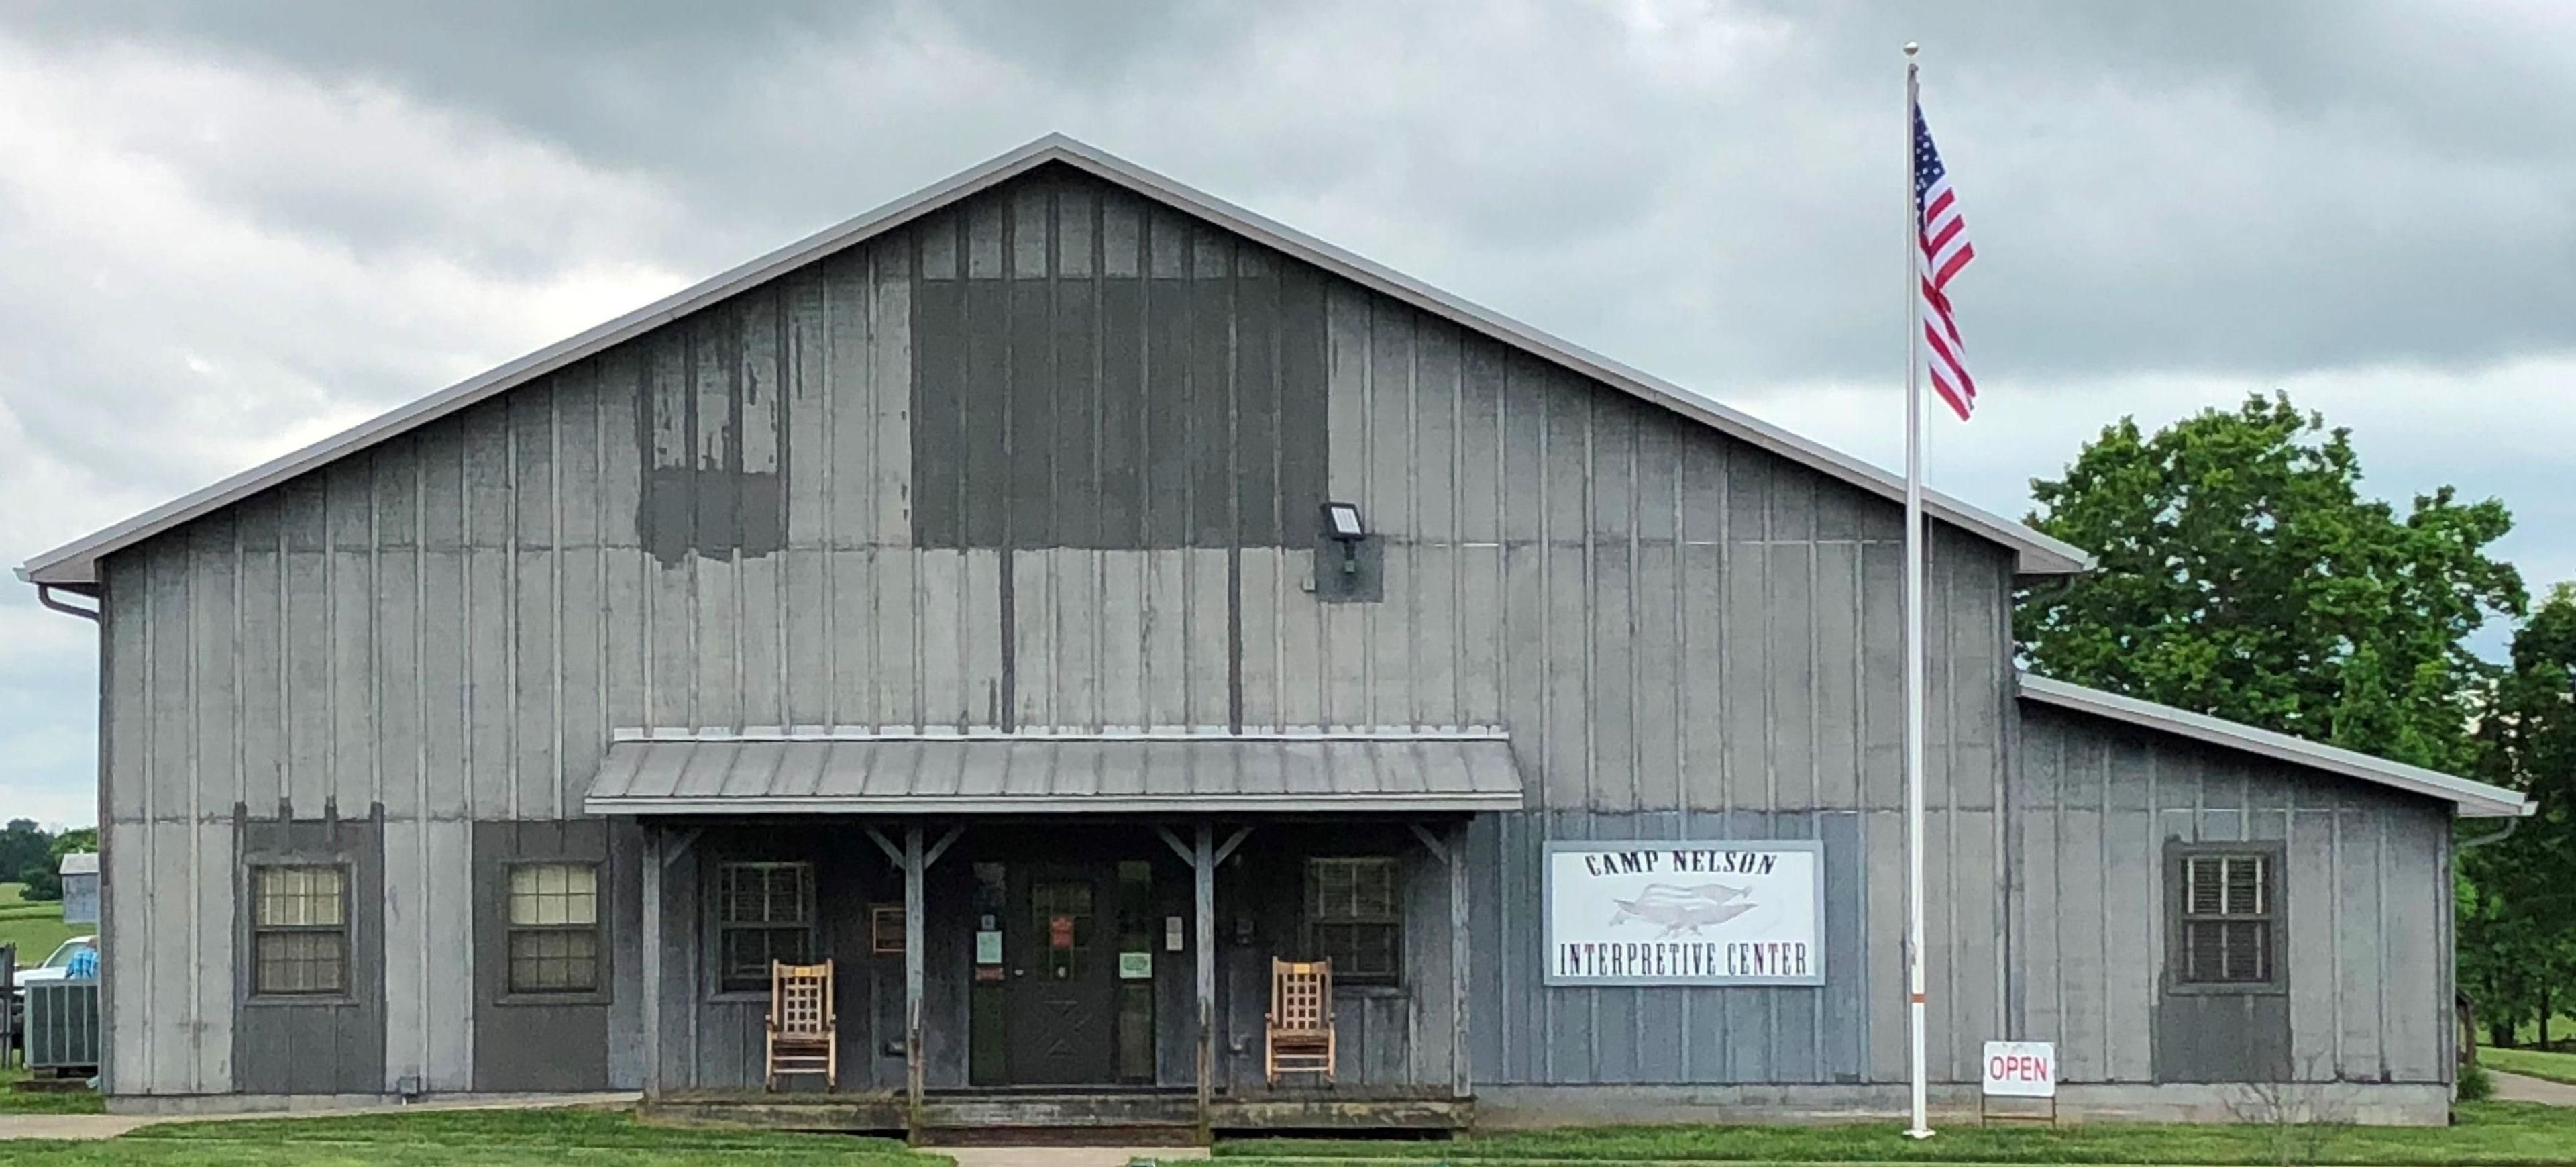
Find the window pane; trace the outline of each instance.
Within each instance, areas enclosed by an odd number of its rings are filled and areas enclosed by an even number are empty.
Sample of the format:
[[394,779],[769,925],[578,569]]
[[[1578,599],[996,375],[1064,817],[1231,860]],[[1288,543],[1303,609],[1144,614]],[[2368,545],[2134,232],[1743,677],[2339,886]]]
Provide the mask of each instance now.
[[343,923],[343,870],[335,866],[267,866],[254,869],[255,927],[337,927]]
[[1400,972],[1399,952],[1401,941],[1401,925],[1378,923],[1319,923],[1314,926],[1314,956],[1331,961],[1336,977],[1391,978]]
[[1399,916],[1396,888],[1396,861],[1390,858],[1338,858],[1309,860],[1310,916],[1316,919],[1384,920]]
[[337,931],[260,932],[255,938],[255,992],[267,994],[337,993],[347,989],[345,934]]
[[2187,925],[2184,932],[2185,946],[2185,974],[2188,981],[2208,983],[2222,980],[2224,973],[2221,942],[2218,935],[2221,925],[2213,922],[2194,922]]
[[1395,914],[1394,871],[1393,861],[1376,861],[1355,864],[1353,915],[1365,917],[1386,917]]
[[585,930],[543,931],[513,931],[509,937],[509,989],[514,992],[586,992],[598,988],[598,938],[596,932]]
[[521,926],[590,926],[596,924],[596,867],[585,864],[517,865],[510,870],[509,922]]
[[1377,924],[1361,926],[1354,955],[1353,969],[1360,974],[1375,976],[1392,976],[1398,969],[1399,932],[1396,926]]
[[2254,857],[2229,859],[2226,865],[2226,910],[2232,914],[2260,914],[2265,910],[2262,894],[2264,860]]
[[1310,866],[1310,880],[1314,898],[1312,914],[1318,918],[1329,919],[1347,917],[1352,878],[1348,864],[1330,860],[1314,860]]
[[723,936],[724,981],[727,989],[760,990],[769,987],[772,960],[793,964],[811,964],[811,934],[802,927],[764,927],[728,927]]
[[788,865],[780,865],[767,870],[766,919],[778,923],[803,923],[808,917],[802,894],[804,884],[802,867]]
[[2186,861],[2186,912],[2193,915],[2217,915],[2225,910],[2223,895],[2223,860],[2214,856],[2193,856]]
[[811,918],[810,867],[799,863],[737,863],[720,867],[719,920],[728,924],[806,924]]

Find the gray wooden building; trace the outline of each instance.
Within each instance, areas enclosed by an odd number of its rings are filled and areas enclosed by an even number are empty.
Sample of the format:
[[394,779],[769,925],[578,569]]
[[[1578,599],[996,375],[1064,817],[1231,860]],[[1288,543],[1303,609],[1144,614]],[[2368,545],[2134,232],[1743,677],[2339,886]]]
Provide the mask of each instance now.
[[[293,1096],[639,1089],[667,1107],[746,1105],[760,1087],[767,960],[833,958],[839,971],[840,1091],[791,1096],[821,1126],[1029,1122],[1086,1090],[1207,1126],[1523,1123],[1893,1109],[1903,1096],[1900,484],[1888,474],[1077,143],[1051,137],[631,314],[29,562],[21,577],[100,620],[107,1088],[122,1109],[250,1106]],[[2070,1112],[2220,1115],[2237,1082],[2314,1082],[2361,1118],[2439,1121],[2451,1092],[2451,819],[2525,812],[2519,794],[2017,674],[2008,610],[2015,580],[2084,571],[2086,557],[2019,524],[1935,497],[1929,614],[1931,1051],[1940,1104],[1973,1107],[1983,1040],[2055,1041]],[[1261,1053],[1271,958],[1332,957],[1340,1065],[1333,1083],[1266,1084]]]

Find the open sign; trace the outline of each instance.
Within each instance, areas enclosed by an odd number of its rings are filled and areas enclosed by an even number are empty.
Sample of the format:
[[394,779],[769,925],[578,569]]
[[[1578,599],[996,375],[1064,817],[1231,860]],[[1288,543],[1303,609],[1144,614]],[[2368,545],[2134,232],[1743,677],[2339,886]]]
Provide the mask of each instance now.
[[1988,1096],[2055,1097],[2058,1066],[2052,1042],[1984,1042],[1982,1061],[1982,1091]]

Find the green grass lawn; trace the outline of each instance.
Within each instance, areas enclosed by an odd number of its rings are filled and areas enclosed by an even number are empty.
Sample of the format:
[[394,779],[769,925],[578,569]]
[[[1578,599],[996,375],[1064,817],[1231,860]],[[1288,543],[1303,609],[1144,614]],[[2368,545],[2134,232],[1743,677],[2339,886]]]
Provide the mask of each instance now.
[[304,1167],[543,1164],[559,1167],[658,1167],[696,1164],[784,1167],[946,1167],[947,1157],[913,1152],[890,1140],[824,1135],[665,1129],[639,1125],[627,1110],[557,1109],[520,1111],[459,1111],[342,1117],[183,1123],[146,1127],[117,1139],[92,1142],[0,1142],[0,1164],[88,1167],[130,1163],[142,1167]]
[[23,883],[0,883],[0,944],[17,944],[17,960],[20,967],[30,967],[40,963],[64,941],[74,936],[96,933],[93,925],[65,925],[62,920],[62,905],[58,902],[28,902],[23,899]]
[[2477,1054],[2479,1063],[2488,1069],[2576,1085],[2576,1054],[2549,1052],[2533,1050],[2481,1047]]
[[2262,1165],[2287,1161],[2345,1165],[2377,1164],[2405,1167],[2445,1165],[2576,1165],[2576,1110],[2515,1103],[2464,1104],[2451,1128],[2334,1127],[2301,1129],[2263,1126],[2106,1124],[2061,1128],[1955,1126],[1922,1143],[1905,1140],[1896,1125],[1605,1128],[1500,1134],[1445,1143],[1254,1141],[1221,1144],[1216,1153],[1237,1167],[1271,1164],[1292,1167],[1436,1160],[1460,1163],[1630,1163],[1677,1162],[1890,1164],[1929,1163]]
[[14,1089],[15,1082],[29,1077],[27,1070],[14,1068],[0,1068],[0,1115],[15,1114],[86,1114],[104,1112],[103,1097],[87,1090],[64,1092],[42,1091],[21,1091]]

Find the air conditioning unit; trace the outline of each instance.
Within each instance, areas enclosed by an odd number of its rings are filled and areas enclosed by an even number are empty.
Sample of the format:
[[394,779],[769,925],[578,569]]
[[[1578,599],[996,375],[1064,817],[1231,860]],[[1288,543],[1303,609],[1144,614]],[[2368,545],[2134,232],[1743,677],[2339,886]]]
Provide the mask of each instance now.
[[26,985],[25,1034],[26,1067],[32,1071],[96,1071],[101,1047],[99,989],[96,980],[67,980]]

